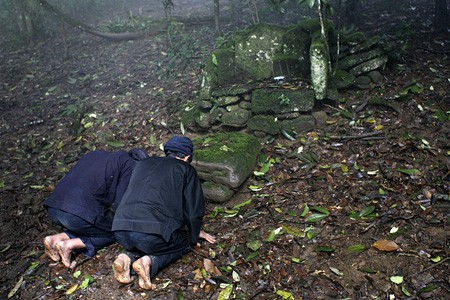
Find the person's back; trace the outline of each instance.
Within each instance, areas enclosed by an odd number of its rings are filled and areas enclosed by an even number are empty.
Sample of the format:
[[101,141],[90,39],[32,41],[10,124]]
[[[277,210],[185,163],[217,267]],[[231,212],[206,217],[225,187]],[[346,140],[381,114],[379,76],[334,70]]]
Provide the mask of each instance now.
[[[191,140],[185,137],[177,136],[170,139],[164,146],[164,151],[167,157],[154,157],[148,158],[138,163],[134,171],[128,188],[116,212],[112,227],[118,242],[128,251],[119,255],[113,263],[115,279],[121,283],[127,284],[131,282],[130,265],[139,277],[139,287],[148,290],[154,288],[150,278],[155,276],[157,272],[192,249],[190,243],[194,243],[200,238],[204,238],[211,243],[215,242],[215,238],[201,230],[202,221],[205,211],[203,194],[200,181],[195,170],[189,163],[192,159],[193,151],[193,144]],[[185,224],[188,228],[190,233],[190,242],[182,231]]]
[[132,230],[145,233],[158,234],[168,241],[173,231],[187,224],[191,232],[191,238],[195,242],[199,233],[204,213],[204,203],[201,185],[195,170],[189,163],[170,157],[151,157],[141,161],[137,164],[128,188],[117,210],[113,224],[113,230]]
[[[109,152],[101,150],[96,150],[85,155],[75,164],[69,172],[58,184],[53,192],[44,202],[44,206],[62,210],[80,217],[93,224],[94,224],[99,217],[105,214],[104,210],[113,204],[116,200],[120,201],[127,187],[135,162],[126,151]],[[110,230],[111,223],[112,219],[105,224],[99,224],[105,229]]]
[[114,235],[111,231],[111,227],[115,208],[119,203],[127,188],[134,167],[137,161],[149,156],[142,149],[133,149],[128,152],[123,150],[115,152],[97,150],[84,155],[58,184],[52,194],[42,203],[47,210],[50,219],[56,224],[66,229],[64,232],[45,237],[43,242],[45,251],[52,260],[57,261],[61,260],[66,267],[73,267],[71,260],[71,250],[82,249],[82,253],[89,257],[94,255],[96,250],[107,246],[115,241]]

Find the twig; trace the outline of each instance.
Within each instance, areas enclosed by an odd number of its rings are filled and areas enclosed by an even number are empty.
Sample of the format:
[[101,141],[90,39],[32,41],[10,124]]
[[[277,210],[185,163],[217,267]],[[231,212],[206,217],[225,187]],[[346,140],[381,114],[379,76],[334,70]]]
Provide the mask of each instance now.
[[357,135],[339,136],[333,136],[327,137],[330,139],[338,140],[349,139],[363,139],[376,136],[381,134],[384,132],[380,131],[376,131],[374,132],[364,133]]
[[269,287],[266,285],[262,285],[262,286],[258,288],[256,292],[254,294],[250,295],[248,299],[254,299],[260,294],[265,291],[269,291]]
[[422,273],[430,270],[442,264],[450,259],[450,257],[448,257],[439,262],[431,266],[420,271],[410,275],[406,276],[406,278],[414,277],[415,276]]
[[83,259],[78,262],[79,261],[74,260],[72,263],[72,265],[75,261],[76,262],[75,267],[74,265],[72,269],[74,270],[81,266],[82,265],[86,262],[92,259],[92,257],[87,257]]

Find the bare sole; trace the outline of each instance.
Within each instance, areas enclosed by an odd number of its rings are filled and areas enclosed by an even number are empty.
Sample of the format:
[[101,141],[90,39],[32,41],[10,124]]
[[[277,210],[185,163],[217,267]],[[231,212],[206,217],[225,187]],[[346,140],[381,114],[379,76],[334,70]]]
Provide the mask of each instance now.
[[49,237],[45,237],[47,238],[44,238],[43,242],[45,250],[45,252],[50,258],[52,260],[56,262],[57,262],[60,260],[60,256],[58,252],[53,246],[51,242]]
[[[143,289],[148,290],[152,290],[156,288],[156,286],[151,283],[150,276],[149,277],[150,271],[150,264],[152,263],[148,263],[148,268],[146,268],[146,263],[144,262],[145,258],[144,257],[134,262],[132,266],[134,271],[138,274],[139,278],[139,286]],[[149,260],[151,259],[147,257]]]
[[113,264],[114,272],[114,278],[119,282],[123,284],[127,284],[131,282],[130,271],[130,264],[131,260],[128,256],[124,254],[120,254],[114,262]]
[[71,256],[71,250],[66,249],[64,240],[56,244],[56,246],[55,246],[58,251],[59,255],[61,258],[62,263],[68,268],[71,268],[71,260],[70,262]]

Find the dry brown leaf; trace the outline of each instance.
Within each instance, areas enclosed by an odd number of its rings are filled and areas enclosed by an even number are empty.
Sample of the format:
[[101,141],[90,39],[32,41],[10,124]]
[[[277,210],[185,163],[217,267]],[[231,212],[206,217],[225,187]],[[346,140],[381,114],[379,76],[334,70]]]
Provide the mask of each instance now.
[[381,251],[395,251],[399,249],[399,247],[394,241],[388,240],[377,240],[372,246]]
[[204,258],[203,262],[205,270],[211,275],[215,276],[219,276],[223,274],[220,271],[210,259]]
[[194,273],[194,280],[199,280],[203,278],[201,270],[197,268],[198,269],[196,269],[191,273]]

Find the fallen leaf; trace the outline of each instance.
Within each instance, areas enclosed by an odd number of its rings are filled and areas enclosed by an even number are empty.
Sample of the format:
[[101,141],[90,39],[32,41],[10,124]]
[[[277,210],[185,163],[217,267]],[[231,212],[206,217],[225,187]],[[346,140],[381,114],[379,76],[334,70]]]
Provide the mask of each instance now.
[[[220,300],[225,300],[230,299],[231,294],[233,289],[233,285],[231,284],[226,284],[224,287],[224,288],[219,294],[217,299]],[[222,283],[221,286],[222,288]]]
[[71,294],[78,288],[78,284],[75,284],[66,291],[66,295],[70,295]]
[[14,296],[14,294],[18,291],[22,284],[24,279],[23,276],[21,276],[18,281],[14,287],[8,294],[8,299]]
[[403,277],[401,276],[391,276],[390,279],[390,281],[397,284],[401,284],[403,281]]
[[330,267],[330,270],[335,274],[339,276],[343,276],[344,275],[343,272],[342,273],[339,269],[332,267]]
[[193,271],[191,272],[194,273],[194,280],[199,280],[203,278],[201,271],[198,267],[197,269],[196,269]]
[[394,241],[388,240],[377,240],[372,246],[381,251],[395,251],[399,249],[399,247]]
[[356,244],[358,245],[354,245],[350,246],[347,248],[348,252],[355,253],[359,253],[364,251],[365,250],[365,246],[360,244]]
[[441,257],[439,256],[431,258],[431,261],[435,263],[437,263],[441,261]]
[[222,274],[212,261],[210,259],[204,258],[203,263],[205,270],[210,274],[214,276],[218,276],[222,275]]

